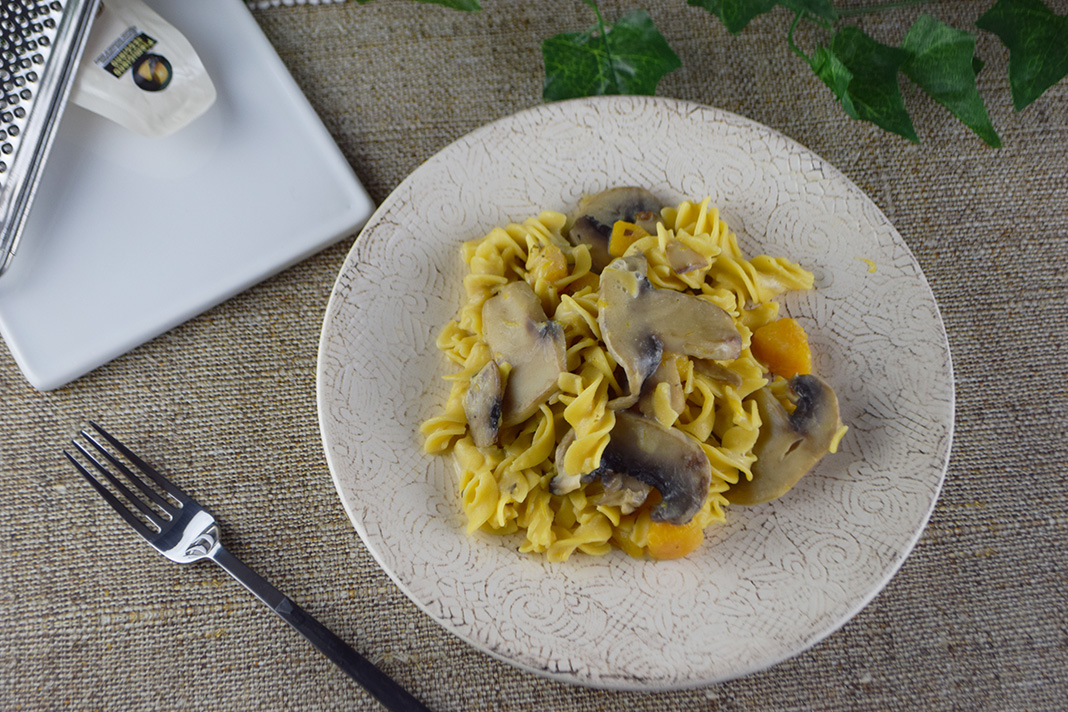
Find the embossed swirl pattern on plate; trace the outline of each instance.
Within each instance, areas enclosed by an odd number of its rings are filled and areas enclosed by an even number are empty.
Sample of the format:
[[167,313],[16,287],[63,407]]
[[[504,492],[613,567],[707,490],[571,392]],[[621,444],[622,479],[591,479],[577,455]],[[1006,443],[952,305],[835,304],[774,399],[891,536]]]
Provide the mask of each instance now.
[[[916,262],[893,226],[860,190],[820,158],[772,130],[727,112],[675,100],[616,96],[540,106],[481,128],[444,149],[408,177],[381,206],[351,249],[328,305],[320,346],[318,396],[323,441],[335,485],[358,534],[389,575],[430,616],[474,646],[522,668],[568,682],[620,689],[674,689],[712,683],[755,671],[797,654],[837,629],[879,592],[911,550],[938,496],[949,452],[954,397],[948,347],[937,306]],[[518,554],[512,540],[465,533],[450,461],[424,455],[417,426],[442,405],[448,388],[440,379],[448,368],[434,346],[435,335],[461,304],[460,244],[510,220],[518,222],[545,209],[568,210],[582,194],[621,184],[645,184],[667,202],[711,196],[749,254],[786,254],[815,271],[816,290],[786,299],[786,310],[804,321],[817,351],[817,369],[836,387],[850,431],[837,455],[826,460],[782,500],[754,508],[733,508],[699,553],[681,562],[637,561],[617,552],[601,558],[578,555],[561,565]]]

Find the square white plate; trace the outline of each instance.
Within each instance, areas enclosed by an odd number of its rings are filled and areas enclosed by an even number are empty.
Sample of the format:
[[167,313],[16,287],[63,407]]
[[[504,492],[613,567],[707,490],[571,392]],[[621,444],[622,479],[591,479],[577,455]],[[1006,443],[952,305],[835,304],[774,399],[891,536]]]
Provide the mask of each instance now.
[[374,207],[352,169],[244,5],[237,0],[185,0],[181,3],[145,0],[191,41],[215,84],[219,96],[213,106],[191,124],[165,139],[146,139],[73,104],[65,112],[16,256],[8,272],[0,278],[0,332],[28,381],[38,390],[52,390],[69,382],[359,229]]

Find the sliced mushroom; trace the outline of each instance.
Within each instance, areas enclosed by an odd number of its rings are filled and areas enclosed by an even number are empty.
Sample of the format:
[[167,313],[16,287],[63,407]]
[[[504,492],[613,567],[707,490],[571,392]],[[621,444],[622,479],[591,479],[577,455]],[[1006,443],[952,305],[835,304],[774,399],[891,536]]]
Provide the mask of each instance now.
[[695,371],[713,380],[722,382],[729,386],[736,388],[740,387],[743,382],[742,376],[736,372],[714,361],[707,359],[694,358],[692,361]]
[[599,476],[603,479],[617,476],[626,476],[657,489],[661,496],[661,501],[650,513],[652,520],[680,524],[688,523],[706,500],[711,480],[711,466],[707,456],[697,441],[680,431],[661,426],[657,422],[629,412],[616,413],[616,422],[610,434],[610,440],[602,455],[600,468],[582,478],[585,482]]
[[497,362],[491,360],[472,378],[463,401],[464,410],[473,441],[477,447],[488,447],[497,441],[502,413],[503,391],[503,382]]
[[556,495],[564,495],[577,489],[581,486],[584,473],[568,474],[564,468],[565,455],[569,447],[575,442],[576,436],[574,430],[569,430],[561,440],[557,447],[555,455],[555,461],[557,472],[550,481],[550,491]]
[[568,237],[573,245],[585,244],[589,246],[594,271],[599,272],[613,260],[608,251],[609,240],[614,223],[621,220],[638,224],[652,234],[656,234],[656,226],[662,206],[659,200],[646,189],[638,187],[617,187],[593,195],[582,197],[573,213]]
[[647,279],[647,261],[643,255],[632,255],[612,262],[601,274],[598,322],[608,351],[625,372],[629,394],[612,400],[608,405],[615,410],[629,408],[639,399],[643,382],[659,367],[663,353],[667,352],[715,360],[734,360],[741,352],[741,337],[730,316],[717,305],[693,295],[654,287]]
[[711,464],[697,441],[680,431],[664,427],[655,421],[631,412],[617,412],[609,441],[602,454],[600,466],[592,472],[570,475],[563,470],[564,455],[575,439],[574,431],[569,431],[560,442],[556,453],[557,473],[549,483],[552,494],[564,495],[600,477],[605,491],[597,505],[619,505],[623,514],[630,513],[645,501],[652,488],[658,489],[662,501],[650,512],[653,520],[681,524],[688,522],[703,504],[711,481]]
[[797,399],[796,409],[789,415],[767,386],[752,395],[763,424],[753,449],[757,459],[752,468],[753,479],[749,481],[743,480],[731,487],[726,496],[732,504],[755,505],[776,499],[793,487],[828,451],[841,426],[838,400],[831,386],[817,376],[800,374],[788,382]]
[[707,270],[711,265],[710,259],[675,239],[671,239],[666,243],[665,254],[669,265],[676,274],[681,275],[700,270]]
[[604,491],[596,501],[597,506],[619,506],[621,514],[625,515],[631,513],[645,502],[653,487],[631,476],[613,472],[606,472],[601,475]]
[[655,394],[660,383],[666,383],[669,390],[670,408],[677,415],[681,413],[685,406],[685,396],[677,367],[673,358],[663,359],[659,366],[643,384],[638,406],[643,415],[649,418],[656,419],[656,407]]
[[557,389],[557,378],[565,369],[565,341],[562,327],[556,322],[548,319],[537,296],[525,281],[517,281],[506,285],[483,305],[482,321],[486,340],[495,357],[507,362],[511,367],[506,379],[501,408],[501,427],[509,427],[529,418]]

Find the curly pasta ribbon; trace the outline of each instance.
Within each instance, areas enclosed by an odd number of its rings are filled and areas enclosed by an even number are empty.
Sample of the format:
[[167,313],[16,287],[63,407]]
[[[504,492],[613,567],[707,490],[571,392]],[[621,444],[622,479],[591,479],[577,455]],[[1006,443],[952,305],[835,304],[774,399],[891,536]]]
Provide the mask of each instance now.
[[[458,490],[469,533],[480,529],[502,535],[521,534],[520,552],[544,554],[551,561],[565,561],[576,552],[600,556],[617,547],[631,556],[643,557],[648,539],[651,504],[625,514],[619,505],[600,503],[605,488],[598,478],[564,495],[553,494],[549,484],[559,472],[577,476],[597,469],[615,423],[615,414],[606,404],[624,392],[617,366],[604,345],[598,322],[599,275],[592,271],[588,247],[571,245],[565,238],[566,216],[547,210],[520,223],[495,228],[483,237],[463,244],[465,302],[438,335],[437,346],[459,370],[447,377],[451,389],[441,413],[421,424],[425,450],[431,453],[452,452],[458,471]],[[718,366],[731,372],[728,382],[683,356],[673,357],[684,405],[678,410],[668,383],[655,384],[649,395],[649,414],[664,426],[678,429],[699,442],[712,467],[713,477],[706,500],[693,519],[703,528],[725,520],[723,493],[741,478],[752,479],[753,448],[762,423],[750,395],[768,383],[762,368],[749,350],[752,331],[778,318],[776,298],[787,290],[812,288],[814,275],[787,259],[762,255],[747,260],[717,208],[707,199],[664,208],[656,232],[633,241],[625,254],[643,253],[648,263],[648,278],[655,287],[689,292],[718,305],[733,317],[743,342],[741,356]],[[469,435],[463,401],[472,379],[493,357],[483,335],[482,305],[509,282],[527,280],[549,317],[563,327],[567,370],[558,377],[558,390],[527,421],[501,431],[495,446],[478,448]],[[555,459],[564,437],[574,437],[558,463]],[[510,365],[501,362],[502,375],[506,380]]]

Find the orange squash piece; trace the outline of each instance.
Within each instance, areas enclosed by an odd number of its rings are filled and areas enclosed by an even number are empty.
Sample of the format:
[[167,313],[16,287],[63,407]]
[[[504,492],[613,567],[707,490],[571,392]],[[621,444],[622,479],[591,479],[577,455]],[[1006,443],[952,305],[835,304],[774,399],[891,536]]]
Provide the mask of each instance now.
[[684,557],[697,550],[704,541],[704,534],[703,529],[693,520],[683,525],[676,525],[665,522],[651,522],[648,533],[647,548],[651,557],[658,560],[675,559]]
[[550,283],[558,281],[568,276],[569,272],[567,260],[561,249],[555,245],[549,244],[540,248],[536,248],[531,253],[528,265],[528,270],[533,273],[536,279],[543,279]]
[[636,224],[620,220],[615,222],[610,236],[608,250],[610,255],[614,257],[622,257],[632,244],[638,240],[649,235],[645,229]]
[[773,374],[786,378],[811,373],[812,358],[807,336],[802,326],[793,318],[784,318],[760,327],[753,332],[751,347],[754,356],[768,367]]

